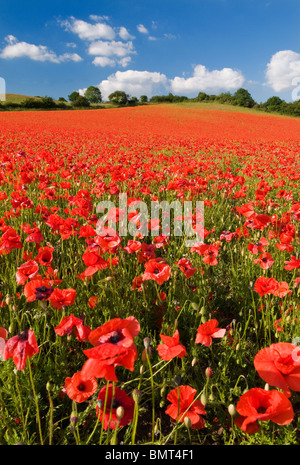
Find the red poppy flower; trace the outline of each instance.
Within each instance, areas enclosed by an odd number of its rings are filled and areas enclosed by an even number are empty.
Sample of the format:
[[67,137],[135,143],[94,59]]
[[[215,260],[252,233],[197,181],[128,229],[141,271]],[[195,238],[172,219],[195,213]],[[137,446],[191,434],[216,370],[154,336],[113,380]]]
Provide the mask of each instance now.
[[269,253],[264,253],[260,255],[259,258],[254,260],[254,263],[259,264],[262,269],[269,269],[274,264],[274,260],[272,255]]
[[192,264],[188,259],[184,258],[183,258],[176,262],[175,263],[178,267],[184,274],[186,278],[189,278],[195,274],[197,270],[195,269],[197,268],[193,268]]
[[259,293],[261,297],[270,293],[274,293],[272,292],[277,288],[278,282],[273,278],[259,277],[256,281],[254,285],[254,288],[257,293]]
[[235,424],[248,434],[252,434],[258,432],[260,428],[258,421],[267,421],[269,420],[277,424],[284,425],[291,423],[294,417],[294,413],[292,405],[288,398],[280,391],[273,390],[269,391],[259,388],[252,388],[241,396],[236,408],[240,416],[235,419]]
[[212,344],[212,338],[222,338],[225,334],[227,329],[223,329],[217,328],[218,324],[218,322],[216,319],[212,319],[200,325],[197,330],[197,333],[195,341],[196,344],[200,343],[208,347]]
[[39,350],[34,332],[30,329],[24,331],[13,337],[7,340],[4,351],[4,360],[7,360],[12,357],[18,371],[22,371],[24,370],[27,358],[31,358],[35,354],[39,352]]
[[61,309],[62,307],[69,306],[73,305],[75,300],[76,294],[76,290],[72,289],[54,289],[50,296],[48,300],[55,309]]
[[13,249],[18,248],[16,249],[21,249],[23,246],[20,240],[20,236],[19,236],[14,228],[10,226],[4,226],[2,229],[3,233],[2,237],[0,239],[0,255],[7,254]]
[[38,250],[38,254],[35,258],[35,262],[36,261],[42,266],[49,266],[51,263],[53,259],[53,253],[54,249],[55,248],[46,246],[44,247],[40,247]]
[[[201,415],[207,414],[203,405],[199,399],[194,400],[197,391],[191,387],[182,385],[177,388],[173,389],[168,395],[167,400],[172,403],[167,408],[165,413],[169,415],[174,421],[184,422],[184,418],[187,417],[191,420],[191,428],[197,430],[201,429],[205,426],[205,422]],[[178,389],[179,391],[179,400],[178,397]]]
[[33,279],[37,276],[39,268],[38,264],[36,261],[32,260],[28,260],[28,261],[24,263],[20,266],[17,269],[16,277],[16,281],[18,285],[24,285],[28,279]]
[[137,358],[137,350],[133,342],[134,337],[136,337],[140,330],[140,326],[137,320],[133,317],[129,317],[123,320],[119,318],[112,319],[100,327],[92,331],[89,335],[89,341],[96,347],[82,351],[88,358],[82,369],[83,375],[89,377],[94,376],[97,378],[104,378],[109,381],[118,381],[115,372],[115,366],[122,366],[132,371],[134,370],[134,363]]
[[95,393],[97,389],[97,380],[94,378],[86,379],[82,378],[81,371],[75,373],[72,377],[67,377],[65,380],[65,387],[68,397],[78,403],[81,403],[85,401]]
[[4,350],[5,348],[6,340],[8,333],[6,329],[2,327],[0,327],[0,361],[3,360],[4,356]]
[[158,345],[157,348],[159,355],[162,360],[170,360],[176,357],[181,358],[187,355],[186,350],[184,346],[179,344],[179,332],[177,329],[172,337],[171,337],[160,334],[160,337],[163,343]]
[[89,298],[88,302],[88,306],[91,308],[95,308],[96,305],[98,301],[98,297],[97,296],[93,296]]
[[266,247],[269,243],[267,239],[263,237],[261,237],[258,243],[254,244],[248,244],[247,249],[253,254],[257,254],[258,252],[263,253],[265,253],[266,250],[265,249]]
[[300,258],[298,259],[297,260],[296,256],[291,256],[291,259],[292,260],[283,262],[286,264],[284,268],[289,271],[295,269],[299,269],[300,267]]
[[53,291],[53,289],[48,279],[43,279],[37,278],[30,281],[24,286],[24,291],[23,289],[24,294],[27,298],[27,302],[31,302],[37,300],[48,300]]
[[155,259],[150,259],[145,265],[145,270],[143,276],[143,280],[152,280],[156,281],[156,283],[160,285],[164,282],[169,280],[171,272],[170,266],[162,259],[160,258],[153,258]]
[[[99,391],[98,400],[96,410],[99,421],[103,423],[104,430],[111,429],[115,429],[116,426],[121,427],[128,425],[132,421],[133,417],[134,407],[134,402],[133,398],[128,396],[126,392],[115,386],[113,392],[113,387],[110,383],[109,387],[105,386]],[[116,415],[118,407],[123,407],[124,411],[123,416],[119,421]],[[105,400],[106,397],[106,407],[105,412],[103,412]],[[102,419],[104,414],[104,420]],[[109,390],[106,392],[107,388]]]
[[59,325],[54,328],[55,333],[60,336],[69,335],[74,331],[77,340],[82,341],[88,341],[88,337],[90,332],[90,327],[83,324],[83,319],[75,317],[72,313],[70,316],[65,316],[61,321]]
[[300,391],[300,358],[298,354],[300,349],[298,346],[290,343],[276,343],[259,351],[254,358],[254,366],[261,378],[266,382],[285,391],[290,396],[290,389],[296,391]]

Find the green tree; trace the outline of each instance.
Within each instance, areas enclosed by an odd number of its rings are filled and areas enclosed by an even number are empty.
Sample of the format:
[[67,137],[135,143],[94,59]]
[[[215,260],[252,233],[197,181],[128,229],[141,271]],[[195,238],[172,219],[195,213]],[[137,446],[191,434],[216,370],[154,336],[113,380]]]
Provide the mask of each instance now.
[[109,101],[114,104],[119,105],[126,105],[128,102],[128,95],[123,91],[115,91],[108,96]]
[[69,96],[68,94],[68,98],[71,103],[72,103],[80,96],[79,92],[75,91],[73,91]]
[[264,108],[268,111],[273,112],[277,112],[281,111],[283,102],[284,102],[281,98],[277,96],[272,96],[274,97],[270,97],[263,105]]
[[67,102],[67,100],[63,97],[59,97],[58,100],[60,102]]
[[76,99],[72,101],[72,106],[75,107],[89,107],[90,104],[86,97],[79,95]]
[[241,88],[237,90],[233,96],[233,103],[236,105],[244,107],[252,108],[255,104],[256,103],[249,92],[245,89]]
[[148,102],[148,98],[147,95],[141,95],[140,97],[140,101],[141,103],[145,103]]
[[204,101],[209,99],[209,96],[204,92],[199,92],[197,98],[198,101]]
[[56,106],[55,102],[51,97],[47,96],[41,98],[41,106],[45,108],[54,108]]
[[102,101],[102,96],[101,92],[99,88],[94,86],[89,86],[86,90],[84,94],[85,98],[91,103],[101,103]]

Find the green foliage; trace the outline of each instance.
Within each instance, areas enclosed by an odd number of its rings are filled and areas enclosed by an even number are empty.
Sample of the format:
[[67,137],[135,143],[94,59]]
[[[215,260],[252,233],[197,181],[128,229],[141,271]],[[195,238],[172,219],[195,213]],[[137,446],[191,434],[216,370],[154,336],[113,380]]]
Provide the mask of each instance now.
[[140,101],[141,103],[145,103],[148,102],[148,98],[147,95],[141,95],[140,97]]
[[241,88],[237,90],[233,96],[233,104],[244,107],[251,108],[255,105],[256,101],[252,98],[251,94],[245,89]]
[[75,91],[72,92],[72,93],[68,95],[68,98],[71,103],[72,103],[80,96],[79,92]]
[[109,95],[108,98],[110,103],[112,103],[116,105],[126,105],[128,102],[128,95],[123,91],[119,91],[117,90]]
[[101,103],[102,101],[102,96],[101,92],[99,88],[94,86],[89,86],[86,91],[85,90],[84,96],[89,102],[90,103]]
[[89,107],[90,104],[87,98],[83,96],[79,95],[77,98],[72,101],[72,106],[75,107]]

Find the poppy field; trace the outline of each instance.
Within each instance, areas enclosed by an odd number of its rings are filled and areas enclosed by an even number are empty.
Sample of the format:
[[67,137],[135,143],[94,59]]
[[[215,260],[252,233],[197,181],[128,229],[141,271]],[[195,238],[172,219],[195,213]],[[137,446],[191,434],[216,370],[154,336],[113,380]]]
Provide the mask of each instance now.
[[[283,445],[299,443],[300,377],[300,120],[251,112],[226,111],[170,105],[150,105],[115,109],[63,112],[1,112],[0,120],[0,445],[55,445]],[[185,234],[175,235],[172,220],[167,231],[162,228],[164,214],[157,220],[142,221],[139,205],[176,202],[204,203],[202,239],[187,247]],[[124,218],[136,233],[120,235],[119,226]],[[106,220],[96,207],[102,202],[107,202]],[[197,226],[195,206],[188,219],[193,227]],[[126,209],[119,203],[120,195],[126,195]],[[109,222],[113,217],[116,227],[112,228]]]

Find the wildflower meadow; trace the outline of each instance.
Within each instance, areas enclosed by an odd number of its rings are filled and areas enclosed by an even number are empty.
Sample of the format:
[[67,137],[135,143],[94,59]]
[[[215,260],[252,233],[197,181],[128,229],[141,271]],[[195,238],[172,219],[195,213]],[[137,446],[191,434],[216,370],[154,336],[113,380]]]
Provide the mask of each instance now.
[[282,445],[299,444],[300,379],[300,156],[300,119],[250,112],[218,110],[180,105],[146,105],[102,110],[1,112],[0,121],[0,445],[53,445],[183,446],[202,445]]

